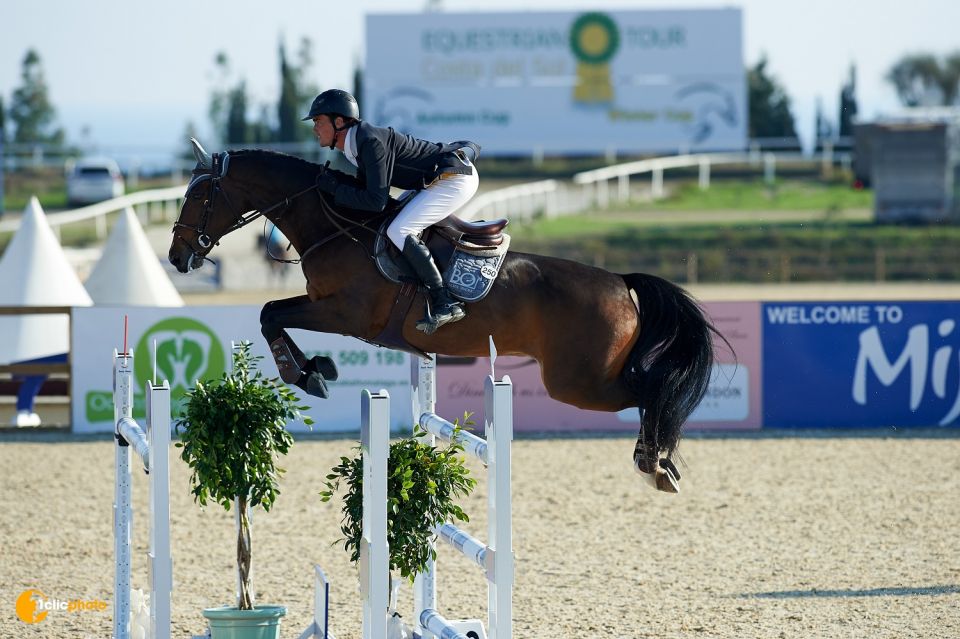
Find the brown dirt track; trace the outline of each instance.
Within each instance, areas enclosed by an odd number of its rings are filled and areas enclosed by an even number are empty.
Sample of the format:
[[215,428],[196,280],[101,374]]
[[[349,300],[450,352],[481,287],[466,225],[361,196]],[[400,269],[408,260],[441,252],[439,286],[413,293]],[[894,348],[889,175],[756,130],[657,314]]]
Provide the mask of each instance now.
[[[633,442],[623,438],[518,440],[514,452],[514,529],[516,553],[515,637],[811,638],[960,637],[960,507],[960,438],[937,432],[890,432],[881,436],[689,438],[682,447],[688,466],[680,496],[666,496],[641,485],[628,464]],[[36,625],[25,625],[14,616],[14,600],[24,589],[35,588],[52,597],[112,600],[112,443],[105,441],[19,441],[9,435],[0,439],[0,637],[110,637],[110,612],[59,613]],[[359,637],[360,609],[356,573],[338,545],[339,506],[319,502],[323,475],[354,443],[348,440],[300,440],[287,460],[282,496],[273,512],[256,514],[254,567],[261,601],[288,605],[283,637],[296,637],[306,625],[312,604],[311,563],[320,563],[332,579],[332,631],[341,639]],[[175,638],[203,631],[199,609],[231,601],[233,519],[215,507],[201,512],[188,495],[186,466],[176,459],[172,484],[175,578]],[[440,607],[452,616],[485,618],[485,585],[479,571],[442,547],[440,561]],[[138,478],[134,585],[146,586],[146,484]],[[467,528],[486,538],[484,482],[467,505],[473,519]],[[410,610],[407,591],[400,611]]]
[[[658,494],[641,484],[629,465],[633,442],[627,438],[518,440],[514,448],[515,632],[516,638],[859,638],[960,638],[960,430],[911,431],[687,438],[680,449],[688,463],[679,497]],[[0,639],[110,637],[112,611],[54,614],[39,624],[27,625],[15,618],[14,603],[21,591],[33,588],[60,599],[113,599],[113,446],[105,439],[77,441],[62,435],[25,434],[0,432]],[[307,624],[312,605],[312,563],[321,564],[332,580],[331,630],[341,639],[360,636],[360,605],[356,573],[339,545],[339,505],[321,503],[318,495],[325,473],[355,444],[351,440],[298,440],[286,462],[283,492],[274,511],[255,515],[254,562],[260,600],[289,606],[282,636],[294,639]],[[171,489],[175,579],[173,637],[187,637],[204,629],[200,608],[230,603],[233,591],[233,517],[214,507],[202,512],[190,499],[186,466],[176,459]],[[960,285],[806,285],[758,287],[690,287],[700,299],[960,299]],[[478,569],[441,547],[439,607],[451,617],[485,618],[486,586]],[[146,587],[146,482],[136,477],[135,586]],[[485,483],[466,504],[473,521],[464,527],[486,538]],[[259,303],[277,295],[266,293],[225,296],[218,303]],[[401,613],[411,610],[409,589],[401,599]]]

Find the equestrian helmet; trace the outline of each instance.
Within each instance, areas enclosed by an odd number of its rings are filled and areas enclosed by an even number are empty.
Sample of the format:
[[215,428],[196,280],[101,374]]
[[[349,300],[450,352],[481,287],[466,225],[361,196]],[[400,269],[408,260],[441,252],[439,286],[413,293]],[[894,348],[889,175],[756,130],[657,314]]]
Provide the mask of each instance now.
[[329,89],[319,94],[314,100],[311,106],[309,113],[303,120],[306,121],[320,115],[337,115],[355,120],[359,120],[359,108],[356,99],[349,93],[340,89]]

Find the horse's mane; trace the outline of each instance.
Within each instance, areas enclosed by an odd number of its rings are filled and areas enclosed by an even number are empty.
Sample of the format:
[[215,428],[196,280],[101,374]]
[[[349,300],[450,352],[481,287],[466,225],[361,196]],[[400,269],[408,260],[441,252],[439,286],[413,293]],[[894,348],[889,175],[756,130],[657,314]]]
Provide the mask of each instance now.
[[[261,149],[241,149],[229,152],[232,159],[249,158],[256,160],[264,161],[269,168],[279,170],[281,175],[286,176],[295,181],[301,181],[308,182],[314,180],[319,172],[323,170],[323,165],[302,158],[277,151]],[[371,217],[371,211],[357,210],[342,206],[337,209],[346,214],[354,214],[362,218]],[[329,205],[334,206],[333,197],[326,193],[318,193]],[[382,213],[373,212],[373,217],[379,217]],[[388,205],[387,213],[392,206]]]
[[264,160],[273,165],[283,165],[284,171],[296,170],[315,175],[322,169],[321,165],[304,159],[299,157],[276,151],[261,149],[238,149],[240,150],[230,151],[230,156],[237,159],[245,157],[250,157]]

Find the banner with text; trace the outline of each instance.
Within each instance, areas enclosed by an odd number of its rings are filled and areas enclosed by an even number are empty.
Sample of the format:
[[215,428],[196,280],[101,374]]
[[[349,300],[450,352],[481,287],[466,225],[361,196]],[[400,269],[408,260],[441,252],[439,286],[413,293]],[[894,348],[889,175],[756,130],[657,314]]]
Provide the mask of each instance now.
[[960,415],[960,333],[957,329],[960,302],[809,302],[805,303],[767,303],[763,305],[763,401],[764,427],[871,427],[958,426]]
[[536,150],[551,153],[648,153],[743,149],[747,138],[746,84],[742,48],[742,11],[737,8],[714,9],[559,12],[371,14],[366,21],[366,59],[361,116],[377,125],[390,127],[430,141],[474,140],[491,154],[528,154]]
[[[260,368],[271,378],[279,374],[260,332],[259,307],[199,306],[190,308],[104,307],[75,308],[73,312],[71,372],[72,420],[74,433],[113,431],[112,356],[114,349],[123,351],[123,318],[129,316],[128,348],[134,351],[135,397],[135,416],[142,421],[145,413],[145,388],[148,380],[170,381],[173,419],[178,416],[183,395],[196,381],[219,378],[231,365],[231,341],[247,340],[252,343],[252,353],[263,357]],[[329,383],[330,399],[313,398],[293,387],[309,408],[307,412],[315,421],[313,432],[351,432],[360,430],[360,391],[387,389],[391,396],[391,423],[394,430],[411,428],[409,359],[406,354],[379,348],[345,336],[290,330],[290,334],[308,357],[322,353],[333,358],[340,372],[338,381]],[[302,422],[289,425],[291,431],[310,431]]]

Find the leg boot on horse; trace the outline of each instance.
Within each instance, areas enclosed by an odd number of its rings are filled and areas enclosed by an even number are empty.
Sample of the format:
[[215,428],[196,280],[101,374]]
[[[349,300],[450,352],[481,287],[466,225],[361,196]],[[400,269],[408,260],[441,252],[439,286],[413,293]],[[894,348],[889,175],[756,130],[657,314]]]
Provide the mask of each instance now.
[[411,265],[426,290],[428,298],[426,316],[417,323],[417,328],[428,335],[434,333],[437,329],[445,324],[455,322],[464,318],[466,314],[461,303],[452,298],[443,283],[441,275],[435,263],[428,247],[419,239],[412,235],[407,235],[403,249],[403,255]]
[[279,328],[271,317],[281,309],[293,306],[291,302],[300,303],[302,298],[294,298],[294,300],[277,301],[266,304],[261,314],[262,333],[267,340],[282,380],[286,383],[295,385],[308,394],[321,398],[330,397],[326,382],[338,380],[338,372],[334,363],[329,357],[315,356],[309,360],[284,329]]

